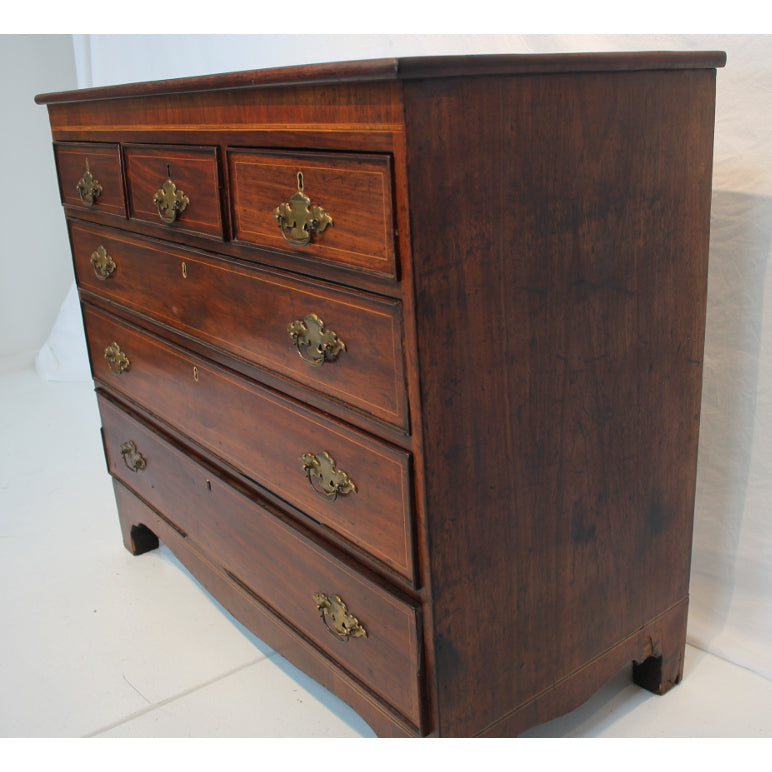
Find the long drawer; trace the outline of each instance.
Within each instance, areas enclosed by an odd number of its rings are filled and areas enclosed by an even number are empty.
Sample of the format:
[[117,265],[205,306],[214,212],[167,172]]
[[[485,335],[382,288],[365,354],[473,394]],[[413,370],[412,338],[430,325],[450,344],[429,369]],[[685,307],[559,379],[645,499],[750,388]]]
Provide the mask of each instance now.
[[402,347],[400,302],[347,291],[222,259],[100,227],[71,221],[70,235],[77,280],[81,287],[198,338],[223,351],[239,357],[402,428],[408,428]]
[[203,546],[236,582],[247,588],[288,624],[298,630],[417,725],[419,721],[419,672],[418,613],[412,604],[397,598],[324,550],[194,460],[190,456],[100,395],[99,404],[103,425],[103,439],[110,472],[181,530],[188,538]]
[[84,317],[93,376],[140,404],[261,485],[358,546],[405,577],[413,577],[410,477],[410,454],[302,406],[112,316],[84,304]]

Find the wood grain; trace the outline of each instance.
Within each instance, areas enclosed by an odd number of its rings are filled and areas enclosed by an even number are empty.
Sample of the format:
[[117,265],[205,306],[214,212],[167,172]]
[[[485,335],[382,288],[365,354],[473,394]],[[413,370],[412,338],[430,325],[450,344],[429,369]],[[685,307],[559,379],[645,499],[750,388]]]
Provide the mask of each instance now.
[[[65,132],[80,132],[88,136],[88,132],[148,132],[158,140],[158,132],[233,132],[245,137],[245,132],[272,130],[298,132],[302,139],[303,132],[321,133],[340,132],[363,133],[388,133],[400,130],[403,125],[399,83],[370,82],[364,94],[360,84],[344,84],[335,87],[319,89],[306,84],[261,89],[257,92],[248,89],[208,91],[132,98],[120,98],[50,105],[49,115],[53,132],[56,137]],[[284,148],[309,147],[301,142],[289,141]],[[254,146],[254,141],[242,139],[238,144]],[[357,148],[349,144],[348,150]]]
[[[116,318],[84,306],[84,317],[93,376],[174,426],[182,427],[189,437],[261,485],[369,553],[408,579],[413,576],[410,455],[322,415],[311,411],[188,352],[179,349]],[[330,501],[317,494],[303,471],[302,454],[327,452],[355,483],[357,491]],[[129,369],[116,376],[105,361],[104,348],[115,340],[131,361]]]
[[[172,233],[177,230],[192,231],[222,238],[223,232],[220,191],[220,174],[217,149],[213,147],[146,146],[128,145],[124,149],[130,217],[157,225],[167,233]],[[172,224],[163,223],[153,199],[168,178],[172,179],[178,190],[189,198],[190,203]]]
[[[417,725],[420,715],[416,610],[334,558],[263,509],[259,503],[239,493],[226,482],[104,398],[99,398],[104,444],[110,472],[157,510],[162,511],[187,538],[212,555],[236,582],[243,584],[277,615],[310,639],[344,668],[366,682]],[[367,631],[367,636],[341,641],[327,630],[313,599],[314,592],[340,595]],[[138,472],[131,471],[124,462],[119,449],[126,440],[132,440],[146,459],[146,467]]]
[[[293,379],[313,391],[322,393],[406,430],[408,423],[403,360],[400,303],[264,270],[239,264],[156,241],[129,236],[123,232],[73,223],[69,230],[78,285],[144,316],[157,320],[257,366]],[[347,347],[336,360],[315,367],[304,361],[288,332],[288,325],[313,313],[338,335]],[[107,280],[98,279],[89,260],[99,245],[104,247],[118,266]]]
[[113,478],[121,529],[129,540],[132,532],[140,531],[158,536],[197,579],[230,613],[258,635],[260,639],[282,654],[287,659],[355,708],[358,712],[380,737],[415,737],[421,733],[421,727],[415,725],[376,694],[364,683],[334,661],[311,640],[281,619],[242,584],[238,582],[220,565],[212,561],[209,553],[184,536],[163,517],[134,494],[118,480]]
[[[88,208],[99,212],[126,217],[126,211],[119,145],[104,143],[54,143],[54,151],[62,203],[83,210]],[[95,200],[92,207],[88,207],[81,199],[76,185],[87,169],[87,165],[92,175],[102,187],[102,192]]]
[[[714,76],[710,70],[526,77],[482,81],[414,83],[406,87],[410,189],[429,192],[455,215],[452,228],[442,218],[428,219],[412,231],[427,501],[439,707],[443,734],[473,734],[613,645],[687,595],[699,418],[709,225]],[[430,332],[440,328],[463,348],[452,358]],[[474,627],[461,622],[460,609],[473,610]]]
[[[396,275],[392,213],[391,170],[388,156],[363,156],[231,150],[228,154],[232,196],[234,239],[278,250],[300,252],[314,260],[330,261],[363,268],[392,277]],[[294,247],[283,237],[273,213],[280,204],[288,202],[298,190],[297,173],[303,174],[304,193],[311,201],[310,206],[321,206],[332,219],[332,224],[321,233],[314,234],[307,245]]]

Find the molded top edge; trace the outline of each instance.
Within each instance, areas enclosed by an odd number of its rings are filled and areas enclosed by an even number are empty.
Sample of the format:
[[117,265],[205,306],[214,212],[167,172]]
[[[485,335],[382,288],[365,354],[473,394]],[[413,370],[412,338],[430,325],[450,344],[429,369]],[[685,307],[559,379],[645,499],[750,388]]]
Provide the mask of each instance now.
[[498,54],[393,58],[289,66],[83,89],[37,95],[34,100],[39,104],[74,102],[170,94],[289,85],[327,84],[432,78],[469,77],[546,73],[675,69],[699,69],[723,67],[726,62],[726,53],[718,51],[674,52],[653,52],[541,54]]

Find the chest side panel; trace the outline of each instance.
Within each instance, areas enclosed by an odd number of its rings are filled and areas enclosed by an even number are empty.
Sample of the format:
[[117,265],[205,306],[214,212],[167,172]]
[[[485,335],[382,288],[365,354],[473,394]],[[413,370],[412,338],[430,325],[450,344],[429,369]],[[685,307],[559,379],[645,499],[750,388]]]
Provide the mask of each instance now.
[[687,594],[701,382],[710,197],[714,80],[710,71],[535,76],[459,82],[407,84],[406,90],[413,243],[424,448],[440,722],[445,734],[478,732],[673,605]]

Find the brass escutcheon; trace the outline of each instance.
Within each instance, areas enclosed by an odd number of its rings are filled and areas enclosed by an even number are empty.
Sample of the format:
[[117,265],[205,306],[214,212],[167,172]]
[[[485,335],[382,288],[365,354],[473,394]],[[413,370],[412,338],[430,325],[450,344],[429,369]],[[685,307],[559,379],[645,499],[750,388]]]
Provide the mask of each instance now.
[[146,460],[137,449],[134,441],[127,441],[120,446],[120,452],[127,467],[133,472],[137,472],[146,468]]
[[346,345],[337,335],[334,331],[325,329],[324,322],[314,313],[308,315],[302,320],[295,320],[288,325],[288,331],[290,336],[294,341],[300,357],[309,364],[315,366],[320,366],[327,362],[335,361],[340,353],[346,350]]
[[182,214],[186,210],[190,203],[188,196],[182,191],[178,191],[175,183],[169,177],[155,194],[153,199],[153,203],[156,207],[160,218],[164,223],[169,224],[173,223],[179,214]]
[[93,206],[96,200],[101,195],[103,190],[101,185],[97,179],[91,173],[88,159],[85,159],[86,170],[78,181],[76,185],[81,201],[87,206]]
[[349,638],[367,637],[366,630],[356,617],[350,614],[344,601],[337,595],[328,595],[318,592],[313,594],[313,600],[328,631],[341,641],[347,642]]
[[97,278],[101,280],[105,280],[109,278],[116,269],[117,265],[113,259],[101,244],[91,255],[90,261]]
[[[274,210],[273,215],[278,223],[280,231],[285,241],[294,246],[306,246],[310,241],[313,233],[320,233],[333,224],[332,218],[318,205],[311,206],[311,200],[303,193],[304,187],[304,181],[303,174],[300,170],[297,174],[297,192],[291,196],[288,203],[282,203]],[[289,228],[289,237],[286,233]]]
[[120,374],[129,368],[130,362],[128,358],[121,350],[119,346],[116,342],[112,342],[105,350],[104,355],[112,371],[116,374]]
[[[311,486],[317,494],[326,499],[333,501],[340,495],[345,495],[357,491],[356,486],[346,473],[336,468],[334,459],[324,450],[318,454],[306,453],[301,456],[302,465]],[[319,480],[318,484],[314,484],[314,479]]]

